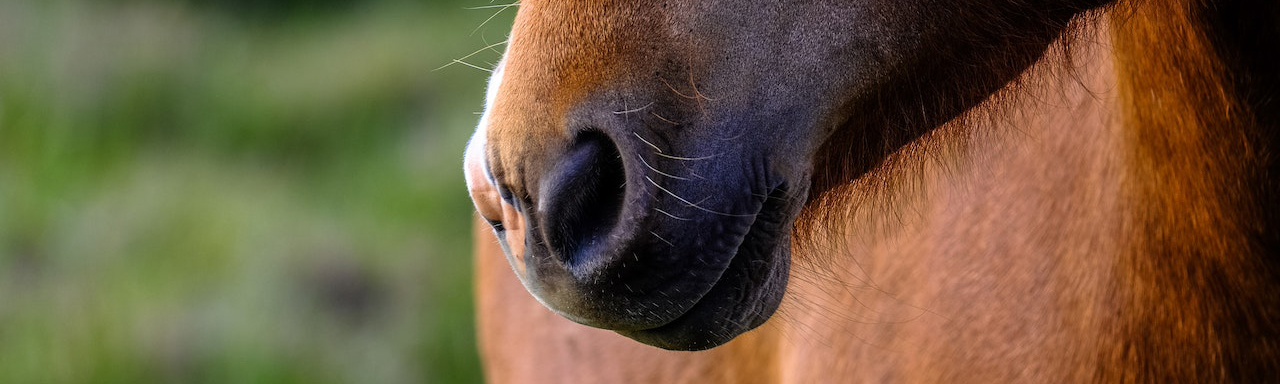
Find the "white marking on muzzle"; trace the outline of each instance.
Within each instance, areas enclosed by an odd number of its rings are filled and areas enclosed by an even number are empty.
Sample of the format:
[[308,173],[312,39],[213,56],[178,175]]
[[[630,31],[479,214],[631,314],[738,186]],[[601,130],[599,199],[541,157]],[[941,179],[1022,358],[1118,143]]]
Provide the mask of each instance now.
[[488,131],[496,99],[502,82],[505,65],[499,62],[490,79],[486,95],[485,109],[476,129],[468,143],[464,156],[464,171],[467,187],[474,204],[480,215],[487,220],[501,222],[505,230],[501,245],[510,257],[517,272],[523,274],[525,269],[524,255],[525,247],[525,231],[526,227],[524,218],[515,207],[503,200],[494,176],[490,171],[485,148],[488,143]]

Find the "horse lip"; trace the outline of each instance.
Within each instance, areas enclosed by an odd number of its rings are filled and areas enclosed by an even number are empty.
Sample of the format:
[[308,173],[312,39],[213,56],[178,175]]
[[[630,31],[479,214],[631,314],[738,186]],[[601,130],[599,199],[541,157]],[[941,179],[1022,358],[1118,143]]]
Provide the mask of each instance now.
[[[781,200],[786,193],[785,187],[777,187],[755,215],[751,226],[711,289],[704,293],[687,309],[667,322],[657,326],[638,330],[620,331],[623,335],[660,348],[676,350],[700,350],[715,347],[763,323],[776,310],[779,299],[769,303],[745,303],[743,298],[732,298],[710,297],[724,284],[750,284],[746,289],[763,290],[769,282],[754,281],[761,276],[749,276],[745,279],[732,277],[729,268],[744,262],[750,265],[760,261],[768,265],[769,258],[788,257],[787,238],[784,234],[788,213],[788,204]],[[691,318],[698,315],[716,315],[715,308],[707,310],[705,306],[714,304],[709,301],[737,300],[734,306],[740,308],[747,304],[763,305],[767,307],[749,314],[754,317],[745,319],[747,324],[729,319],[715,319],[711,321],[722,320],[739,328],[725,332],[710,332],[715,339],[707,339],[702,341],[672,340],[670,335],[686,333],[699,326],[695,323],[707,320]],[[774,259],[771,268],[782,268],[780,286],[785,286],[787,264]],[[764,249],[748,254],[753,248],[762,245],[769,245]],[[731,313],[727,316],[737,316],[741,313]],[[771,240],[773,244],[760,244]],[[771,203],[768,199],[780,199]]]

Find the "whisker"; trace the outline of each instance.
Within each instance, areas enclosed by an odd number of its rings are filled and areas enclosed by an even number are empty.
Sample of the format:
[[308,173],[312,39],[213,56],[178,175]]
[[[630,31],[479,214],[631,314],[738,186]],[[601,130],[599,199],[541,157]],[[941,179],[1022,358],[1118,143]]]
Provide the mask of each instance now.
[[663,187],[647,176],[644,176],[646,180],[659,189],[663,191],[690,206],[706,212],[724,216],[737,217],[754,217],[754,214],[734,214],[721,212],[702,207],[679,196]]
[[616,115],[621,115],[633,113],[641,111],[648,108],[654,104],[655,103],[651,102],[650,103],[644,106],[634,109],[627,110],[621,111],[617,111],[611,112]]
[[680,180],[689,181],[690,179],[669,174],[661,171],[652,166],[645,160],[643,156],[637,156],[644,165],[651,170],[659,174],[667,177],[676,179]]
[[510,40],[506,40],[496,43],[490,44],[482,48],[464,56],[459,58],[455,59],[451,62],[431,71],[438,71],[454,64],[461,60],[465,60],[479,53],[493,48],[499,45],[505,44]]
[[472,68],[492,73],[494,71],[491,69],[489,69],[473,64],[457,59],[453,59],[453,63],[461,64]]
[[723,138],[719,138],[720,140],[725,141],[732,141],[740,138],[746,134],[748,132],[745,130],[740,130],[739,133],[731,137]]
[[[505,44],[509,42],[509,38],[499,43],[489,44],[489,45],[488,49],[493,52],[499,55],[503,55],[504,53],[505,52],[501,51],[494,49],[494,47],[501,44]],[[482,35],[481,37],[483,42],[487,43],[487,38],[486,38]]]
[[671,91],[680,96],[687,99],[693,100],[698,99],[694,96],[692,96],[686,95],[677,90],[669,83],[664,79],[660,78],[658,79],[663,82]]
[[679,125],[679,123],[677,123],[657,114],[656,112],[650,110],[650,114],[667,123],[674,125]]
[[670,246],[674,247],[674,244],[664,238],[656,233],[652,231],[648,231],[658,239]]
[[497,8],[503,8],[515,6],[519,5],[519,1],[507,4],[495,4],[482,6],[466,7],[463,9],[472,10],[486,9]]
[[668,155],[663,154],[659,153],[656,155],[663,157],[676,160],[691,161],[705,160],[713,158],[719,155],[713,155],[693,158]]
[[654,208],[657,212],[661,213],[674,219],[682,221],[691,221],[691,219],[684,218],[676,216],[663,210],[658,208]]
[[688,73],[690,85],[693,90],[696,97],[710,101],[717,101],[717,99],[709,97],[702,93],[697,89],[697,84],[694,80],[692,71]]
[[657,146],[642,137],[637,133],[633,131],[633,135],[646,144],[655,149],[658,153],[660,155],[662,154],[662,150]]
[[519,4],[519,1],[514,3],[499,7],[498,11],[491,15],[472,31],[469,35],[473,35],[480,29],[484,27],[487,23],[495,18],[507,9]]

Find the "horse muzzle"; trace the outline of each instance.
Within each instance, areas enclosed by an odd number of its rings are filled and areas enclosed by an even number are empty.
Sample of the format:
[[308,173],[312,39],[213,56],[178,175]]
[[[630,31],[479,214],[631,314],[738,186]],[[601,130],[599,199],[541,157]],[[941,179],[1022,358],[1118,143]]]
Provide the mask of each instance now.
[[524,286],[548,308],[576,322],[612,330],[647,344],[675,350],[697,350],[715,347],[765,322],[777,308],[785,290],[790,254],[790,226],[804,200],[769,164],[766,150],[746,145],[698,145],[717,142],[665,134],[617,121],[596,121],[572,132],[566,144],[533,174],[518,175],[524,180],[536,180],[517,192],[506,189],[502,180],[488,171],[484,147],[487,142],[482,127],[467,148],[467,183],[478,210],[494,227],[509,260]]

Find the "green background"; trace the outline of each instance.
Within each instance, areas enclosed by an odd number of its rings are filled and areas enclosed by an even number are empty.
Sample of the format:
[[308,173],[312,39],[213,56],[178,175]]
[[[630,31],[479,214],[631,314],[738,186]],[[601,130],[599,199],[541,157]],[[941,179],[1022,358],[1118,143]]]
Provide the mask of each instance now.
[[471,305],[470,206],[460,172],[462,149],[483,105],[485,71],[450,63],[456,58],[487,69],[498,59],[504,38],[516,9],[486,0],[0,0],[0,383],[447,383],[480,381]]

